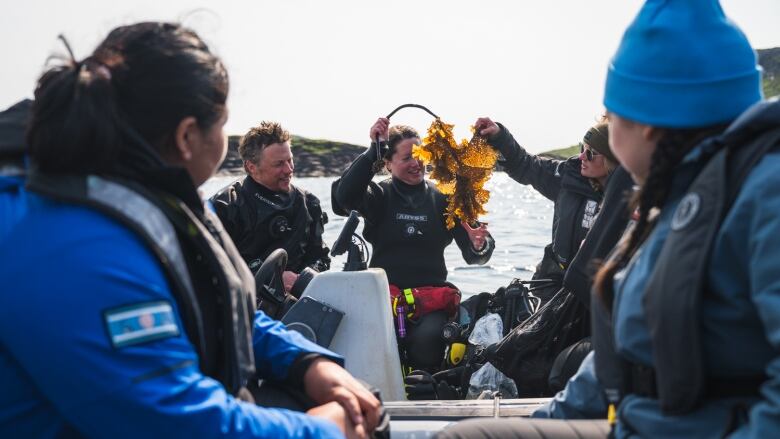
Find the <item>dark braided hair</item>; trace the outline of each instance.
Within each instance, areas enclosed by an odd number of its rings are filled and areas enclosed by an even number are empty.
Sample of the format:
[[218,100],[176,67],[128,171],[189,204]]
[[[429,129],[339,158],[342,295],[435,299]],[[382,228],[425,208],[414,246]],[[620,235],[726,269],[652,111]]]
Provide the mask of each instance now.
[[419,138],[420,137],[417,131],[412,127],[405,125],[393,125],[389,130],[388,148],[383,155],[382,158],[375,161],[372,168],[374,173],[379,172],[385,164],[385,160],[390,160],[395,152],[398,144],[407,139]]
[[642,186],[634,195],[629,205],[632,211],[636,211],[638,215],[636,222],[630,230],[628,236],[622,239],[613,253],[597,272],[594,281],[595,288],[605,305],[611,310],[614,297],[613,281],[615,274],[627,264],[652,231],[656,222],[657,215],[651,216],[652,209],[662,209],[668,198],[676,167],[690,150],[704,139],[722,132],[727,125],[717,125],[712,127],[689,129],[666,129],[651,157],[650,173]]

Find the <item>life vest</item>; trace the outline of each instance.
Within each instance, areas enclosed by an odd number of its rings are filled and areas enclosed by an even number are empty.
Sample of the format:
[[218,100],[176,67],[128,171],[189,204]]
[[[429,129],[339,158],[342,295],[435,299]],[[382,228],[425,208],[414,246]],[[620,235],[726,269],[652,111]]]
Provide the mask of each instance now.
[[766,131],[747,142],[727,143],[716,151],[703,151],[711,156],[688,189],[674,213],[669,234],[665,240],[654,270],[648,281],[644,295],[646,316],[651,335],[654,368],[629,363],[616,352],[610,314],[597,299],[592,306],[593,336],[597,375],[606,392],[609,402],[614,405],[627,393],[634,393],[658,399],[664,414],[675,415],[687,413],[697,408],[705,396],[718,397],[757,396],[759,384],[766,378],[761,376],[723,379],[714,379],[705,366],[702,338],[701,303],[708,290],[706,282],[711,250],[722,222],[738,194],[744,181],[758,162],[767,152],[780,145],[780,127]]
[[645,296],[645,307],[652,340],[658,396],[663,411],[670,414],[686,413],[696,408],[704,395],[708,374],[705,366],[701,330],[701,302],[708,289],[706,282],[711,250],[721,224],[738,194],[742,184],[758,161],[772,148],[780,145],[780,127],[760,135],[747,145],[722,148],[710,159],[694,181],[677,207],[671,222],[671,229],[658,258],[656,267],[648,282]]
[[251,337],[255,310],[254,279],[215,215],[206,208],[200,216],[178,199],[164,193],[154,193],[135,184],[116,181],[96,176],[53,176],[32,172],[28,181],[28,189],[59,201],[90,207],[114,219],[134,232],[156,256],[165,274],[179,309],[186,333],[198,353],[201,371],[217,380],[233,395],[241,393],[255,369]]

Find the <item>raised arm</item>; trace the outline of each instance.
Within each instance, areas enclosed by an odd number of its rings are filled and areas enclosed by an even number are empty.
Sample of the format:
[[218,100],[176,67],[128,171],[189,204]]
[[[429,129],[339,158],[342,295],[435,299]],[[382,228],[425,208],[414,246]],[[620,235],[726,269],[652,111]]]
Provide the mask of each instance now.
[[[377,158],[381,156],[380,152],[388,137],[389,120],[381,117],[370,129],[371,145],[364,153],[357,157],[341,177],[334,184],[333,196],[336,204],[344,210],[344,214],[348,215],[350,210],[356,210],[365,218],[370,221],[374,220],[380,216],[383,205],[381,201],[383,196],[381,189],[371,181],[375,173],[373,165]],[[379,144],[375,140],[379,138]]]
[[531,154],[521,147],[508,130],[502,125],[494,122],[488,118],[480,118],[475,122],[475,127],[480,134],[488,138],[488,143],[500,152],[505,159],[499,162],[504,168],[505,172],[513,179],[521,184],[530,185],[545,197],[553,201],[557,198],[561,185],[562,176],[558,171],[562,161],[546,158]]

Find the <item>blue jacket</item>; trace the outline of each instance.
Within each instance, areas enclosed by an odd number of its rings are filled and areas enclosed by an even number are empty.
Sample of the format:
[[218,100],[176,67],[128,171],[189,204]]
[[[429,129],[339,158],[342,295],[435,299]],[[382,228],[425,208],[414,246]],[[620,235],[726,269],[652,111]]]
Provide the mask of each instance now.
[[2,242],[6,235],[24,214],[26,207],[26,193],[23,189],[24,181],[24,177],[20,176],[16,176],[0,175],[0,242]]
[[[196,352],[184,333],[177,306],[157,259],[133,232],[95,210],[52,201],[32,193],[21,192],[25,201],[23,215],[0,240],[0,424],[0,437],[204,437],[333,438],[342,436],[336,424],[288,410],[263,408],[234,399],[218,382],[200,373]],[[283,325],[258,312],[254,323],[253,344],[257,369],[262,378],[284,380],[292,362],[304,352],[316,352],[337,359],[334,354],[285,329]],[[122,347],[109,319],[118,315],[113,310],[138,304],[163,304],[150,322],[155,328],[164,319],[164,331],[146,341]],[[3,218],[16,206],[6,190],[19,190],[18,185],[8,185],[1,196]]]
[[[654,438],[721,437],[737,403],[749,406],[749,420],[738,427],[731,437],[774,438],[780,431],[780,291],[780,193],[780,151],[766,154],[749,175],[717,234],[708,269],[708,294],[704,298],[702,310],[704,356],[707,367],[719,376],[758,376],[766,372],[768,380],[761,386],[761,398],[706,399],[698,409],[685,415],[671,416],[662,414],[657,400],[630,395],[623,399],[618,410],[617,437],[640,436]],[[679,167],[674,178],[670,197],[660,214],[656,227],[624,271],[616,276],[616,290],[613,314],[616,347],[619,353],[632,362],[653,366],[652,346],[643,304],[644,288],[654,268],[663,243],[670,230],[670,222],[676,207],[701,165],[698,161],[699,151],[694,149]],[[543,417],[591,417],[605,414],[604,397],[587,399],[588,395],[597,394],[599,386],[591,365],[586,362],[565,391],[534,416]],[[776,102],[762,114],[738,121],[731,129],[750,129],[760,123],[780,124],[780,105]]]

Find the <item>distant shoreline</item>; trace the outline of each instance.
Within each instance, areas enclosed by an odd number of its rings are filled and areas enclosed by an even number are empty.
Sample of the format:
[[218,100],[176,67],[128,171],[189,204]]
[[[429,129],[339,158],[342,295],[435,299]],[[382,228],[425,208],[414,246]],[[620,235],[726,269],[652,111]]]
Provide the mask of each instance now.
[[[355,159],[365,151],[366,147],[357,145],[320,140],[315,140],[294,136],[292,143],[292,149],[295,167],[294,176],[299,177],[327,177],[340,176]],[[243,165],[237,149],[239,136],[230,136],[227,156],[216,174],[220,176],[240,176],[244,175]],[[553,158],[568,158],[550,152],[539,154]],[[497,171],[501,171],[500,167]]]
[[[356,157],[365,151],[366,147],[351,144],[293,136],[291,143],[295,167],[294,175],[300,177],[324,177],[341,175]],[[241,136],[229,136],[227,155],[217,174],[222,176],[239,175],[244,175],[243,163],[238,153],[238,144]]]
[[[295,165],[294,176],[305,177],[321,177],[338,176],[342,174],[356,157],[365,151],[367,145],[357,145],[326,140],[292,136],[292,149]],[[763,83],[765,97],[780,95],[780,47],[766,49],[758,49],[759,63],[764,68]],[[227,157],[218,171],[218,175],[225,176],[239,176],[244,174],[242,162],[236,149],[241,136],[230,136]],[[565,159],[579,153],[579,145],[575,144],[568,147],[547,151],[536,155],[554,158]]]

